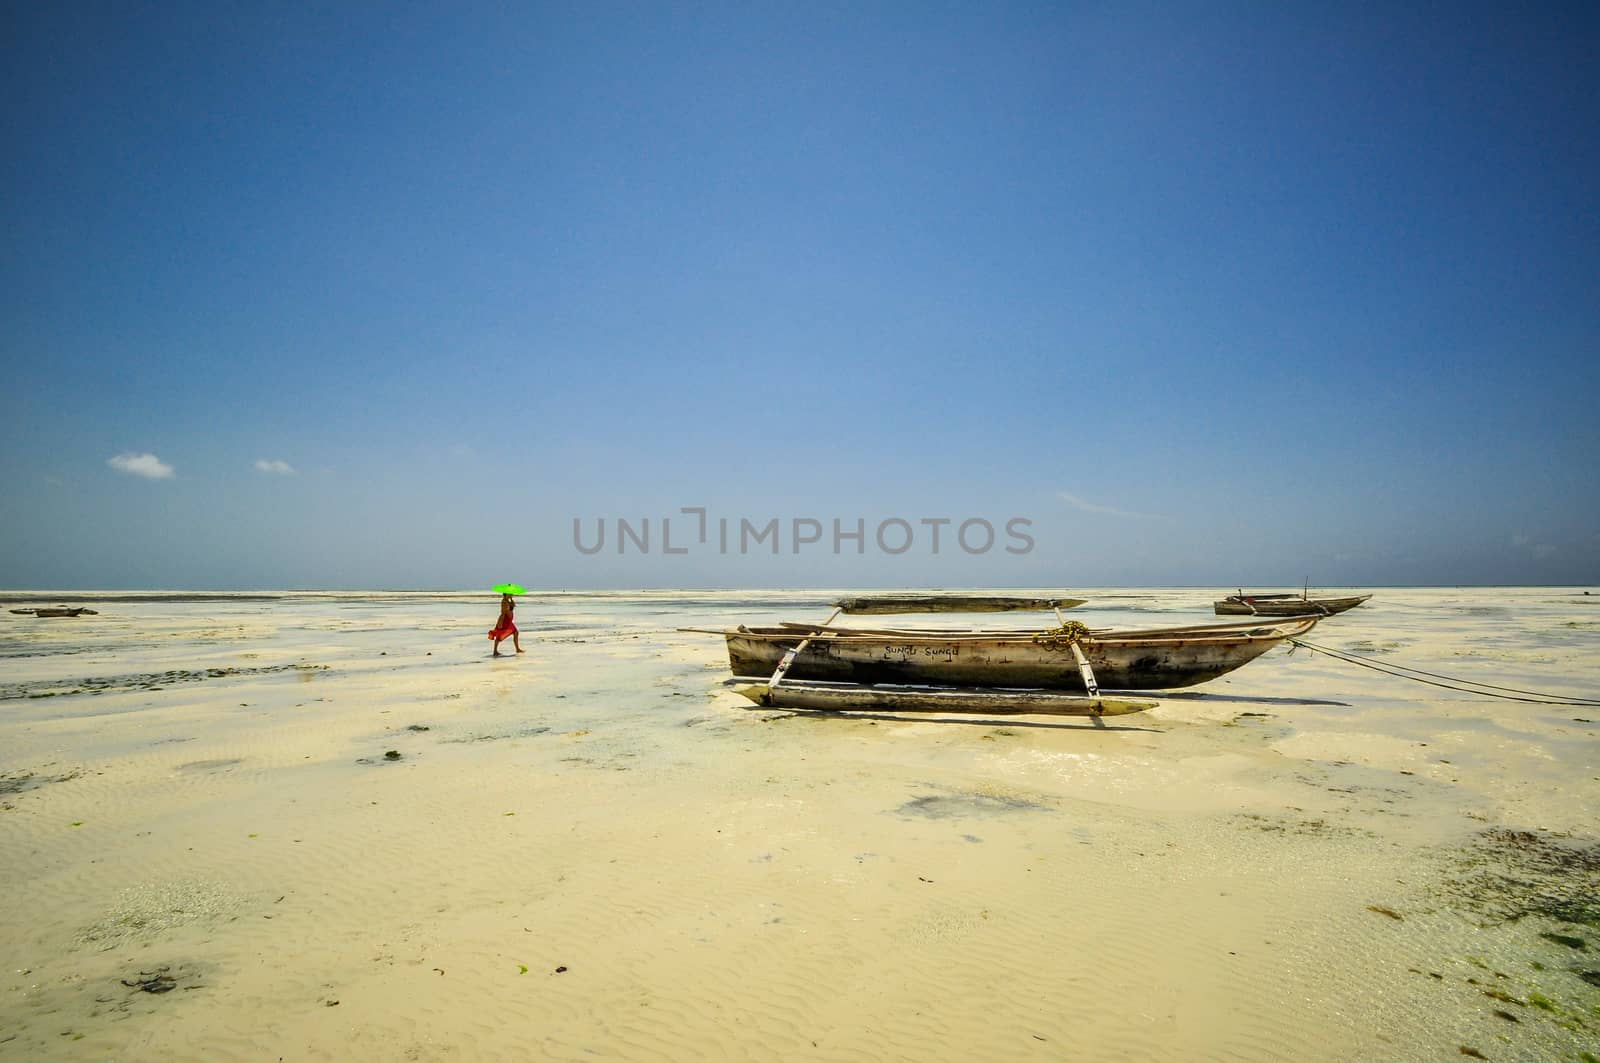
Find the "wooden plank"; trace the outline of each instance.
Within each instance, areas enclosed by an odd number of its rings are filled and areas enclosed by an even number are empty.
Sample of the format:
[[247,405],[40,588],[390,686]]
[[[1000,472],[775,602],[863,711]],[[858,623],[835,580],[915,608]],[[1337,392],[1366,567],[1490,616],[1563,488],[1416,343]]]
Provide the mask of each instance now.
[[[885,628],[781,622],[776,629],[765,627],[729,629],[681,628],[677,630],[689,633],[737,635],[758,639],[781,640],[820,631],[859,641],[903,641],[907,639],[965,641],[977,640],[1028,641],[1044,632],[1031,629],[977,629]],[[1303,634],[1316,617],[1293,617],[1145,629],[1090,629],[1089,640],[1093,642],[1137,642],[1246,637],[1282,637]]]
[[953,613],[998,612],[1071,608],[1085,604],[1086,599],[942,594],[938,595],[909,595],[867,596],[840,600],[834,604],[845,613],[854,615],[908,613]]
[[1078,642],[1071,642],[1071,649],[1075,658],[1086,690],[1089,697],[1096,698],[1099,694],[1098,686],[1091,665]]
[[[1042,629],[1034,627],[1020,628],[997,628],[873,627],[849,625],[825,625],[820,630],[840,636],[876,636],[888,639],[899,639],[909,636],[932,638],[1012,637],[1030,639]],[[777,626],[797,633],[819,631],[818,625],[784,621]]]
[[792,679],[776,689],[758,681],[730,683],[734,690],[760,706],[821,711],[892,711],[924,713],[1093,716],[1130,714],[1156,707],[1159,702],[1120,696],[1085,696],[1046,691],[961,688],[929,688],[827,684]]

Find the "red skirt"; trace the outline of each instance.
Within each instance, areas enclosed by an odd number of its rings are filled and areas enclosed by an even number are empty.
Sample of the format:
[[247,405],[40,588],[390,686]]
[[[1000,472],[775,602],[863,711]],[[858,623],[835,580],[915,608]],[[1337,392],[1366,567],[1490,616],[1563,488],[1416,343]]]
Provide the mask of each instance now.
[[505,622],[488,633],[488,638],[492,640],[499,641],[519,633],[514,623],[509,618]]

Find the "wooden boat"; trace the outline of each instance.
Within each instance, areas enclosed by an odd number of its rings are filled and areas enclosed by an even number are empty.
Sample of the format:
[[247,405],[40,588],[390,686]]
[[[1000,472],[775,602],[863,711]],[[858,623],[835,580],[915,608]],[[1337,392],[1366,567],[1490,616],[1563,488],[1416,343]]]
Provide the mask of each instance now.
[[1230,672],[1273,648],[1286,638],[1304,635],[1320,619],[1313,615],[1270,624],[1253,621],[1136,631],[1090,630],[1073,643],[1045,632],[1009,631],[858,630],[827,625],[784,625],[723,630],[734,676],[758,678],[772,674],[789,650],[805,645],[786,672],[794,678],[856,683],[932,684],[956,687],[1027,688],[1088,692],[1073,646],[1079,647],[1099,685],[1119,690],[1152,690],[1188,687]]
[[1247,594],[1240,592],[1213,603],[1216,615],[1244,615],[1274,617],[1286,617],[1310,615],[1328,616],[1356,607],[1369,599],[1372,594],[1329,598],[1311,598],[1306,594]]
[[[833,625],[839,612],[859,606],[860,600],[847,599],[821,624],[785,623],[770,627],[684,630],[723,635],[739,691],[759,704],[800,708],[891,708],[912,711],[1046,712],[1097,715],[1140,711],[1154,703],[1101,694],[1101,685],[1128,692],[1192,686],[1232,671],[1287,639],[1305,634],[1320,620],[1318,616],[1304,616],[1270,624],[1258,620],[1133,631],[1093,630],[1062,617],[1059,604],[1050,605],[1062,626],[1041,631],[984,629],[860,628]],[[994,611],[1010,611],[1011,605],[996,605]],[[862,611],[883,611],[868,604]]]

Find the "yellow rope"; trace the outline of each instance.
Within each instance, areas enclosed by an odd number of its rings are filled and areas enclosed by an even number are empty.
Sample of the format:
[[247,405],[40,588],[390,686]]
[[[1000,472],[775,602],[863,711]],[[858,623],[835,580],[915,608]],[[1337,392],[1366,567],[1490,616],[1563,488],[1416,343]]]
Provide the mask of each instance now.
[[1059,627],[1040,632],[1032,636],[1033,642],[1055,649],[1069,649],[1074,643],[1091,638],[1090,630],[1083,623],[1073,620],[1069,620]]

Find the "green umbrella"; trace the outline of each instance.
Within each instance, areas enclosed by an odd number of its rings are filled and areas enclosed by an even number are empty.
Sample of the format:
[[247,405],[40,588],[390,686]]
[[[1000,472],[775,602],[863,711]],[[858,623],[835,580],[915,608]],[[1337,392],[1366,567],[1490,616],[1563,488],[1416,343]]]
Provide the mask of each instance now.
[[524,588],[519,585],[509,583],[494,586],[492,589],[495,593],[518,595],[526,593]]

